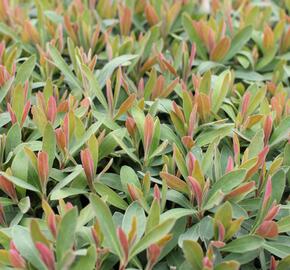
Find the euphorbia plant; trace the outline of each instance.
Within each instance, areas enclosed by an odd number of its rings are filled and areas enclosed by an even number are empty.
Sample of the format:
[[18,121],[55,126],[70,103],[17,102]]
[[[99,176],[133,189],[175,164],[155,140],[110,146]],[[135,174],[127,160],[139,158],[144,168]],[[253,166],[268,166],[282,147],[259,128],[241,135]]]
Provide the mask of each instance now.
[[154,270],[176,269],[185,270],[286,270],[290,269],[290,237],[289,192],[290,141],[289,56],[290,41],[288,0],[250,1],[185,0],[181,1],[69,0],[64,1],[50,0],[0,0],[0,269],[51,270],[87,269]]

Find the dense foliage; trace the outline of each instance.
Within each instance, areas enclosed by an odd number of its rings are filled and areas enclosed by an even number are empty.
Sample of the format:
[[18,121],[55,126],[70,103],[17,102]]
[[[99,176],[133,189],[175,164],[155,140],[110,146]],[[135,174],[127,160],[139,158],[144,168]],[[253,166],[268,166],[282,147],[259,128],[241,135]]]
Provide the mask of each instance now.
[[0,0],[0,265],[1,269],[57,270],[74,269],[107,269],[254,270],[290,270],[290,207],[289,198],[290,176],[289,172],[290,160],[290,65],[290,1],[203,0]]

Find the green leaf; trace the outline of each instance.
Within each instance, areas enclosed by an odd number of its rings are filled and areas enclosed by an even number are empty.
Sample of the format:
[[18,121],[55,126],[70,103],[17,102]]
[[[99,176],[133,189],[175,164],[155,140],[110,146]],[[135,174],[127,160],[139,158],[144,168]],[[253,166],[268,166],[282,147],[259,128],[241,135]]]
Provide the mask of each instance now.
[[133,169],[131,167],[127,166],[123,166],[121,169],[120,174],[121,181],[123,188],[123,189],[127,194],[128,192],[127,185],[130,184],[132,184],[138,188],[141,189],[141,185],[137,175]]
[[134,59],[138,57],[138,55],[122,55],[113,59],[105,65],[98,75],[97,77],[101,89],[102,88],[105,86],[107,79],[109,79],[113,73],[116,68],[120,66],[128,64],[129,61]]
[[150,73],[148,81],[146,83],[144,90],[144,99],[147,100],[149,99],[152,93],[152,91],[154,88],[155,83],[156,85],[157,75],[156,71],[153,67]]
[[186,182],[175,176],[165,172],[161,172],[160,175],[163,180],[167,182],[166,183],[170,188],[188,195],[190,193],[187,185]]
[[232,125],[234,124],[228,124],[224,125],[218,126],[211,130],[203,132],[199,135],[198,136],[196,140],[196,145],[200,147],[204,146],[210,143],[219,137],[220,139],[227,136],[231,133],[234,126]]
[[87,251],[86,255],[78,257],[76,263],[72,266],[72,270],[86,269],[87,270],[94,270],[95,268],[97,257],[97,252],[94,244],[87,249]]
[[267,79],[267,77],[258,73],[254,71],[250,71],[238,70],[235,73],[235,78],[237,79],[241,79],[246,81],[250,81],[259,82],[266,81]]
[[75,233],[77,222],[77,210],[74,206],[74,208],[70,209],[62,218],[60,223],[56,242],[56,253],[57,259],[60,263],[64,257],[67,252],[72,249],[75,239]]
[[19,201],[18,206],[22,214],[24,214],[29,210],[31,205],[30,203],[30,199],[28,196],[23,198]]
[[11,236],[9,233],[10,236],[8,236],[7,232],[0,231],[0,238],[1,244],[5,249],[9,250],[11,238]]
[[189,240],[184,240],[182,245],[182,249],[186,260],[188,261],[192,268],[193,269],[197,270],[201,270],[202,269],[203,251],[201,247],[197,242]]
[[159,224],[160,216],[160,207],[159,202],[155,199],[154,198],[152,205],[151,205],[149,213],[147,219],[145,233],[146,234],[152,230],[153,228]]
[[163,221],[164,221],[168,219],[172,219],[176,220],[186,216],[191,216],[196,214],[196,210],[192,209],[176,208],[172,209],[170,209],[166,211],[162,214],[161,213],[160,220]]
[[212,217],[208,216],[206,216],[198,223],[199,225],[198,227],[199,233],[201,240],[205,241],[206,240],[210,240],[214,235],[214,219]]
[[289,232],[290,230],[290,215],[286,216],[285,216],[280,219],[277,223],[279,228],[279,233]]
[[130,204],[125,213],[124,216],[122,223],[122,227],[127,234],[128,234],[131,228],[133,217],[136,217],[137,223],[137,235],[136,240],[139,240],[142,236],[145,230],[146,220],[146,218],[144,210],[141,206],[137,201],[134,201],[134,202]]
[[253,32],[253,28],[251,25],[245,27],[236,34],[232,40],[230,49],[229,50],[224,60],[225,61],[229,60],[236,55],[249,40],[251,38],[252,30]]
[[169,143],[177,145],[178,149],[182,151],[183,150],[183,146],[179,138],[173,131],[170,127],[165,124],[161,124],[161,140],[168,140]]
[[161,223],[153,229],[140,240],[137,244],[133,246],[131,251],[130,253],[129,260],[147,248],[152,244],[157,242],[163,238],[164,236],[168,234],[174,225],[175,221],[174,219],[169,219]]
[[290,252],[290,247],[288,243],[282,243],[270,241],[268,241],[264,243],[263,247],[268,251],[274,255],[280,258],[284,258],[288,256],[289,256]]
[[17,70],[16,78],[15,79],[14,83],[17,84],[19,83],[24,84],[25,82],[25,81],[29,80],[29,78],[31,75],[34,69],[36,62],[36,57],[37,56],[33,55],[27,59]]
[[232,208],[231,204],[228,201],[223,204],[224,205],[219,206],[219,207],[216,212],[214,217],[215,221],[218,221],[222,223],[226,230],[229,227],[232,220]]
[[209,61],[200,61],[196,60],[195,62],[198,64],[197,71],[198,73],[203,74],[208,71],[214,69],[220,68],[224,68],[227,67],[223,65],[223,64],[215,62]]
[[24,92],[23,87],[21,84],[17,84],[13,89],[12,93],[12,97],[11,104],[13,110],[16,116],[17,121],[21,124],[23,112],[25,100],[25,96]]
[[115,139],[116,135],[119,139],[120,140],[122,140],[125,135],[126,129],[116,129],[107,135],[102,142],[99,148],[99,160],[110,155],[118,145],[118,143]]
[[35,172],[36,176],[37,179],[29,179],[28,177],[30,169],[34,170],[31,165],[28,157],[25,150],[22,147],[21,150],[17,151],[15,149],[15,152],[17,152],[13,160],[11,165],[12,175],[18,178],[31,184],[36,187],[40,186],[39,185],[38,176],[37,177],[37,172]]
[[30,235],[29,231],[25,228],[17,225],[13,227],[12,232],[12,238],[17,249],[23,257],[27,259],[33,266],[40,270],[45,270],[47,269],[40,257],[38,252],[35,247]]
[[32,240],[34,243],[39,242],[41,242],[47,245],[48,247],[50,244],[50,242],[45,236],[42,232],[40,228],[39,224],[41,221],[36,219],[32,219],[29,225],[30,229],[31,236]]
[[63,199],[69,197],[82,195],[80,194],[86,194],[87,192],[86,190],[77,188],[64,188],[62,189],[58,189],[51,193],[50,196],[50,200],[58,200]]
[[221,263],[216,266],[215,266],[214,270],[239,270],[240,268],[240,264],[238,262],[234,261],[226,261]]
[[101,183],[96,182],[94,185],[98,194],[103,197],[106,198],[107,202],[116,207],[125,211],[128,206],[128,204],[114,191],[106,185]]
[[257,71],[260,71],[270,63],[272,62],[274,57],[275,57],[277,50],[278,49],[274,47],[261,58],[259,60],[255,67]]
[[284,140],[288,140],[286,139],[290,137],[288,137],[290,132],[290,116],[287,116],[281,121],[277,128],[275,128],[271,137],[270,142],[270,146],[272,147],[277,144]]
[[83,170],[82,166],[80,165],[79,165],[75,167],[72,173],[71,173],[60,181],[53,189],[50,194],[54,193],[56,191],[61,189],[67,185],[77,177]]
[[15,31],[14,32],[12,28],[8,27],[5,23],[1,22],[0,25],[0,32],[5,35],[11,37],[13,40],[18,41],[19,41],[19,38],[16,32]]
[[118,144],[126,153],[131,159],[140,164],[140,162],[137,156],[133,153],[134,149],[132,150],[118,137],[116,135],[112,134],[112,135],[114,139]]
[[230,85],[231,81],[231,73],[228,69],[227,71],[225,71],[219,75],[215,83],[213,91],[212,106],[212,111],[215,113],[217,113],[221,106],[229,90]]
[[252,261],[257,257],[259,256],[260,252],[259,248],[258,250],[246,252],[242,254],[236,253],[231,253],[225,257],[225,260],[234,260],[238,262],[243,265],[244,264],[246,264]]
[[119,174],[109,173],[104,173],[106,174],[102,174],[99,178],[99,181],[109,186],[110,187],[119,191],[123,191]]
[[252,95],[250,103],[247,110],[247,115],[251,115],[257,109],[264,99],[264,98],[266,94],[266,87],[260,87],[260,88],[255,84],[254,84],[248,88],[248,90]]
[[104,95],[97,79],[89,68],[88,66],[82,65],[82,70],[87,78],[89,83],[91,98],[93,99],[95,95],[99,101],[103,106],[106,109],[108,109],[108,105],[106,99]]
[[136,107],[133,107],[131,111],[132,113],[132,115],[136,123],[137,128],[143,143],[144,144],[143,140],[144,136],[144,125],[145,117],[144,113],[139,107],[135,106]]
[[11,78],[7,81],[6,81],[4,85],[1,86],[0,91],[0,104],[6,96],[9,91],[12,84],[14,80],[14,77]]
[[289,255],[285,257],[280,261],[279,261],[278,265],[277,270],[288,270],[290,267],[290,255]]
[[6,156],[12,151],[20,144],[21,144],[21,129],[19,123],[15,123],[9,130],[7,134],[6,144],[5,148],[5,152]]
[[250,235],[246,235],[232,241],[224,246],[221,250],[226,252],[241,253],[242,253],[255,250],[261,247],[264,243],[264,239],[258,236]]
[[209,192],[208,198],[210,198],[216,191],[220,190],[224,193],[226,194],[236,187],[241,183],[242,183],[245,178],[246,174],[246,170],[240,169],[238,170],[232,171],[226,174],[216,181],[212,187]]
[[275,199],[278,204],[280,202],[284,192],[286,185],[286,175],[284,170],[283,169],[279,169],[272,177],[272,184],[273,182],[272,191],[272,198],[274,201]]
[[164,257],[165,258],[168,258],[170,255],[171,251],[175,249],[177,245],[181,235],[185,232],[187,225],[187,219],[185,216],[184,218],[178,219],[175,224],[173,228],[172,227],[172,232],[174,232],[172,235],[172,239],[166,244],[159,258],[159,261],[162,261]]
[[178,147],[174,144],[173,147],[173,152],[174,158],[178,168],[182,175],[184,179],[187,179],[188,175],[187,166],[186,168],[186,163],[183,156],[182,156],[181,152]]
[[249,155],[248,159],[250,159],[258,156],[259,153],[263,150],[264,146],[264,133],[262,129],[259,129],[255,135],[251,140],[251,142],[248,147]]
[[99,196],[92,194],[90,196],[90,201],[101,228],[102,233],[106,236],[105,240],[106,242],[106,246],[111,249],[111,251],[115,254],[119,256],[119,258],[122,258],[122,253],[119,241],[116,233],[116,229],[113,220],[112,215],[109,208],[106,204]]
[[203,208],[204,210],[208,210],[213,208],[219,205],[220,205],[224,198],[224,193],[220,190],[222,189],[218,189],[215,193],[212,194],[206,202],[205,204],[204,202]]
[[75,155],[78,150],[89,140],[91,136],[95,134],[99,129],[101,127],[102,123],[103,122],[99,121],[90,126],[83,135],[73,146],[70,150],[71,155]]
[[7,250],[1,249],[0,252],[0,264],[3,265],[1,264],[6,265],[10,265],[10,252]]
[[171,189],[166,192],[166,200],[171,201],[185,208],[191,208],[192,206],[192,205],[186,197],[181,193],[175,190]]
[[49,45],[49,51],[52,59],[56,67],[65,75],[67,82],[77,89],[82,91],[82,87],[79,81],[75,76],[57,49],[51,45]]
[[0,172],[0,174],[4,176],[6,178],[11,182],[17,186],[23,188],[27,190],[35,191],[36,192],[40,192],[40,190],[34,186],[25,181],[14,176],[9,175],[3,172]]
[[210,169],[212,165],[212,161],[214,153],[215,148],[217,143],[217,140],[215,143],[215,141],[209,144],[205,154],[204,153],[201,165],[202,171],[205,173]]

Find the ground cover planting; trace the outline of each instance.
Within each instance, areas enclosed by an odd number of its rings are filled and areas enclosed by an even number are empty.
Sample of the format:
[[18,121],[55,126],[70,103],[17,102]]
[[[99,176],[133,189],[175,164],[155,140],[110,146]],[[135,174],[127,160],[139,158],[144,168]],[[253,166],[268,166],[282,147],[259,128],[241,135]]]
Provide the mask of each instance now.
[[290,270],[290,265],[290,135],[290,65],[290,1],[204,0],[0,0],[0,269],[55,270],[109,270],[114,269],[175,270]]

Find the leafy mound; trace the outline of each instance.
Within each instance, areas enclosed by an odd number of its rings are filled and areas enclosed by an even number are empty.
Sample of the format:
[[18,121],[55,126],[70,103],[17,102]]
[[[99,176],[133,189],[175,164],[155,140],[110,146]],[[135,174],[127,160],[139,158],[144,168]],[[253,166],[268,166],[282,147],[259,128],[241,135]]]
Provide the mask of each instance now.
[[253,269],[290,270],[290,205],[288,201],[290,174],[290,117],[289,80],[290,32],[289,23],[290,1],[194,0],[163,1],[151,0],[69,0],[65,1],[49,0],[0,0],[0,171],[0,269],[54,270],[77,269],[143,269],[220,270]]

